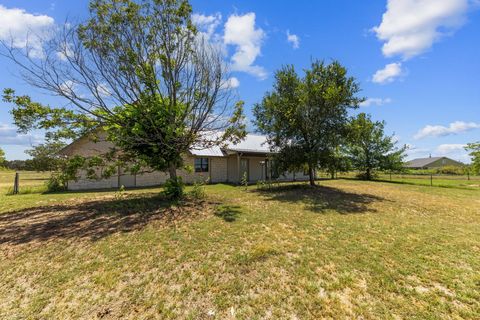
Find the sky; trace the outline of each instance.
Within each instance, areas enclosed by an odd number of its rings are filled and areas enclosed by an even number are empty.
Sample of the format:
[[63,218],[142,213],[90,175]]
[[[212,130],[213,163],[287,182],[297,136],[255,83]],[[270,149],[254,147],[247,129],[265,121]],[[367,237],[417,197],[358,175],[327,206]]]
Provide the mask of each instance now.
[[[408,145],[408,159],[431,156],[446,156],[465,162],[470,162],[464,147],[469,142],[480,141],[480,0],[393,0],[379,1],[335,0],[258,1],[254,0],[191,0],[194,13],[192,18],[202,32],[225,48],[225,58],[232,72],[229,84],[236,89],[240,98],[245,101],[246,117],[252,119],[251,109],[272,87],[275,71],[287,64],[294,65],[300,74],[315,59],[340,61],[358,81],[362,89],[361,95],[367,99],[356,112],[369,112],[374,120],[386,120],[386,134],[394,135],[399,145]],[[16,0],[0,0],[0,40],[14,40],[14,46],[23,47],[30,30],[40,32],[55,25],[62,25],[67,19],[82,20],[88,17],[88,1]],[[8,160],[29,158],[23,151],[43,141],[43,132],[17,134],[9,112],[12,106],[0,100],[0,146],[5,152]],[[53,105],[60,103],[58,99],[25,84],[14,64],[0,56],[0,88],[14,88],[18,94],[28,94],[36,101]],[[41,43],[33,43],[41,53]]]

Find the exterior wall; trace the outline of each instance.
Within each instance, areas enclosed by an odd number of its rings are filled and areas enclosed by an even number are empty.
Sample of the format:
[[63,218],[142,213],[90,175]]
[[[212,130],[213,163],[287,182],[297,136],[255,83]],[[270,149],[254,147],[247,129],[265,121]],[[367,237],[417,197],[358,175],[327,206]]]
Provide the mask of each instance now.
[[[79,173],[79,179],[76,181],[68,181],[68,190],[76,190],[99,189],[104,189],[117,188],[119,187],[118,182],[118,175],[114,175],[107,179],[94,180],[86,178],[86,172],[84,171]],[[100,174],[100,169],[97,169],[97,174]]]
[[228,162],[227,158],[223,157],[218,157],[213,158],[210,158],[209,162],[210,180],[212,183],[227,182],[228,182]]
[[[165,183],[169,177],[167,173],[155,171],[136,175],[132,175],[127,172],[120,171],[120,175],[114,175],[110,178],[97,180],[87,179],[85,172],[80,172],[78,181],[69,181],[68,186],[68,190],[78,190],[97,189],[118,188],[123,185],[128,188],[133,187],[144,187],[161,185]],[[182,177],[183,181],[188,184],[198,181],[204,181],[208,180],[213,183],[239,183],[241,179],[239,176],[237,154],[224,157],[209,157],[209,172],[202,173],[188,172],[184,170],[178,170],[178,176]],[[105,153],[112,147],[111,143],[103,140],[105,134],[99,133],[99,141],[95,142],[88,137],[81,138],[65,149],[64,155],[80,155],[85,157],[89,157]],[[266,157],[256,156],[243,156],[244,159],[249,159],[249,182],[255,182],[259,180],[266,180],[264,164],[260,163],[266,160]],[[308,176],[304,176],[302,171],[294,174],[290,173],[280,176],[277,180],[285,181],[296,180],[298,181],[308,179]],[[184,159],[186,165],[194,168],[194,161],[195,157],[187,155]]]
[[[161,185],[165,183],[169,177],[168,173],[157,171],[147,172],[140,174],[132,175],[127,172],[120,171],[120,175],[114,175],[107,179],[100,179],[98,180],[88,179],[85,172],[80,172],[78,181],[69,181],[67,189],[72,190],[103,189],[112,188],[118,188],[123,185],[125,187],[144,187]],[[177,170],[178,176],[182,178],[185,183],[190,184],[199,181],[209,181],[213,183],[227,182],[227,158],[219,157],[209,158],[209,172],[195,173],[197,172],[188,172],[185,170]],[[194,167],[194,161],[195,157],[190,156],[186,156],[184,160],[187,166]],[[96,173],[100,175],[100,170]]]
[[238,183],[240,180],[238,176],[238,162],[237,157],[236,155],[232,155],[227,157],[227,182],[232,183]]

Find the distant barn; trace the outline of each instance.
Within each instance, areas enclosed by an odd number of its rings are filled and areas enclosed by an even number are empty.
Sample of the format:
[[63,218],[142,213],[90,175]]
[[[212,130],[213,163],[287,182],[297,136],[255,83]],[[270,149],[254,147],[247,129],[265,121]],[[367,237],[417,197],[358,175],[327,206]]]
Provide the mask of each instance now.
[[447,166],[455,166],[460,167],[465,165],[463,163],[446,157],[429,157],[427,158],[419,158],[406,162],[405,167],[411,169],[428,169],[439,168]]

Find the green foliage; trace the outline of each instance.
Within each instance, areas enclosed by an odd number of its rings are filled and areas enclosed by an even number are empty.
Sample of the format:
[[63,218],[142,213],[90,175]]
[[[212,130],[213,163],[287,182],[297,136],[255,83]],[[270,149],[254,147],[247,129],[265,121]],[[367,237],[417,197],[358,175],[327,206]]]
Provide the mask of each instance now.
[[[26,57],[23,62],[19,56],[7,56],[20,67],[31,84],[65,98],[69,103],[68,107],[47,106],[31,100],[29,96],[16,95],[14,89],[4,89],[3,101],[14,105],[12,112],[15,123],[22,133],[37,129],[47,130],[47,138],[51,141],[74,139],[87,134],[94,140],[98,139],[101,131],[106,131],[108,140],[116,146],[102,157],[105,161],[85,160],[89,177],[98,176],[98,167],[110,163],[138,171],[142,165],[160,171],[169,171],[173,179],[176,169],[183,166],[182,156],[194,145],[210,146],[221,144],[228,140],[237,141],[245,136],[245,126],[243,112],[243,102],[235,100],[224,86],[227,81],[222,54],[207,42],[201,40],[191,20],[192,8],[187,0],[90,0],[88,19],[82,24],[65,29],[58,40],[49,41],[50,49],[45,51],[45,64],[36,64]],[[213,139],[210,133],[214,130],[222,130],[224,134]],[[109,175],[114,169],[114,165],[102,171],[101,175]],[[64,59],[59,59],[58,52],[65,54]],[[136,159],[139,163],[130,163],[130,159]],[[68,90],[64,88],[66,83],[71,83]],[[65,52],[67,47],[73,52]]]
[[376,170],[389,170],[394,171],[402,168],[406,147],[400,148],[396,148],[393,136],[385,136],[384,131],[385,122],[373,122],[370,116],[364,113],[360,113],[357,117],[353,118],[350,124],[349,133],[349,142],[347,146],[347,151],[354,169],[361,171],[360,176],[365,179],[369,180],[373,179]]
[[5,152],[4,153],[3,149],[0,148],[0,167],[4,167],[6,163]]
[[164,185],[164,194],[169,198],[174,200],[178,200],[184,197],[184,185],[183,181],[181,177],[177,177],[175,178],[169,178]]
[[255,123],[261,132],[267,135],[270,143],[279,153],[275,158],[281,171],[293,171],[308,165],[310,174],[310,183],[314,185],[313,169],[326,166],[332,162],[328,160],[342,141],[348,122],[348,109],[356,108],[363,99],[356,96],[360,89],[358,84],[354,78],[347,76],[347,70],[339,62],[335,61],[329,64],[319,61],[313,61],[310,69],[306,70],[303,79],[298,75],[293,66],[286,66],[275,73],[275,82],[272,92],[266,94],[261,103],[254,106]]
[[200,180],[201,181],[196,181],[194,182],[191,190],[189,193],[189,195],[195,199],[200,200],[206,198],[205,185],[208,181]]
[[472,160],[472,162],[470,166],[472,175],[473,174],[480,175],[480,140],[479,142],[467,144],[466,148],[464,148],[468,151],[470,151],[469,155],[471,156]]
[[41,171],[54,171],[58,169],[61,162],[65,160],[59,157],[58,152],[67,145],[62,142],[47,142],[47,143],[36,146],[30,149],[25,152],[32,157],[28,164],[30,170]]
[[62,176],[63,175],[55,173],[51,175],[51,176],[46,182],[47,193],[48,192],[56,192],[65,191],[66,189],[66,182]]
[[244,188],[246,191],[248,188],[248,179],[247,172],[244,172],[241,178],[241,184]]

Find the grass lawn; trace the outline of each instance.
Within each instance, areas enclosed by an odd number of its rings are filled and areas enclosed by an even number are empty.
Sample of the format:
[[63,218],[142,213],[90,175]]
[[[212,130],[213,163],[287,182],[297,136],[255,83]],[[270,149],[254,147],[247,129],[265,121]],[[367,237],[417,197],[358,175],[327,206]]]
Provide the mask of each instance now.
[[274,190],[260,190],[221,185],[206,186],[207,200],[190,200],[178,205],[171,205],[158,195],[161,189],[132,190],[121,194],[113,192],[89,193],[31,194],[12,196],[0,195],[0,319],[82,318],[87,319],[317,319],[321,318],[410,319],[480,318],[480,191],[349,180],[320,181],[320,187],[310,188],[303,185],[286,185]]
[[[28,193],[41,192],[46,190],[45,183],[48,179],[51,173],[48,172],[21,171],[19,173],[19,177],[20,193]],[[15,171],[5,170],[0,170],[0,194],[4,194],[14,189],[13,188],[15,177]]]

